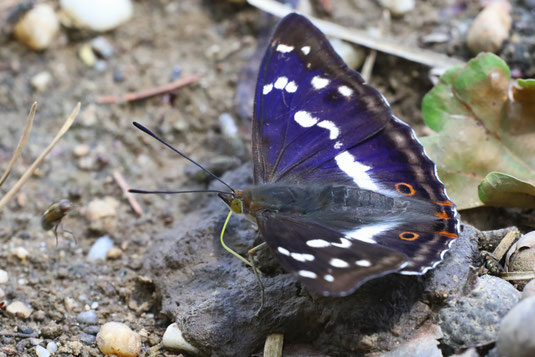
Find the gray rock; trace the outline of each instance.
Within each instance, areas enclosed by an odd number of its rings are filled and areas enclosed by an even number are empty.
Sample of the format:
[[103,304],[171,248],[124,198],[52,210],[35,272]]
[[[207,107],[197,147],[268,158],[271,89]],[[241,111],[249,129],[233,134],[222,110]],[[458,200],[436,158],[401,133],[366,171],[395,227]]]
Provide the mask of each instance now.
[[535,356],[535,340],[533,337],[535,334],[535,297],[533,296],[523,300],[512,309],[503,319],[500,326],[499,337],[497,343],[497,348],[499,356],[516,357],[530,357]]
[[535,296],[535,280],[531,280],[528,284],[526,284],[522,291],[522,299],[525,299],[532,296]]
[[468,348],[488,344],[495,341],[498,335],[499,324],[504,315],[520,300],[520,293],[511,284],[500,278],[488,275],[479,277],[473,290],[465,296],[460,297],[451,301],[448,306],[440,310],[438,314],[440,325],[444,334],[443,343],[453,348]]
[[94,344],[96,337],[96,336],[89,334],[85,333],[81,333],[77,335],[77,338],[84,344],[89,346]]
[[98,317],[95,311],[91,310],[87,310],[89,311],[84,311],[79,313],[76,318],[76,319],[79,323],[90,324],[94,324],[98,322]]
[[[478,231],[467,225],[444,262],[433,273],[422,277],[393,274],[367,283],[350,296],[342,298],[328,298],[313,293],[301,286],[294,277],[284,271],[268,249],[258,253],[258,266],[263,271],[262,280],[265,286],[266,300],[264,308],[258,318],[253,317],[259,306],[260,296],[258,287],[251,269],[223,249],[218,239],[228,208],[217,198],[195,203],[201,209],[186,216],[180,224],[164,234],[154,238],[152,248],[145,260],[145,274],[150,276],[162,298],[161,312],[176,322],[186,340],[205,354],[219,356],[250,355],[261,350],[266,336],[274,331],[285,333],[285,343],[306,343],[328,355],[360,356],[366,353],[390,350],[419,334],[418,330],[448,298],[460,296],[473,287],[467,281],[474,280],[471,266],[478,243],[472,236]],[[260,241],[253,225],[245,219],[232,217],[225,234],[225,243],[242,255]],[[248,164],[225,174],[223,179],[237,189],[252,186],[252,167]],[[222,189],[214,183],[210,188]]]

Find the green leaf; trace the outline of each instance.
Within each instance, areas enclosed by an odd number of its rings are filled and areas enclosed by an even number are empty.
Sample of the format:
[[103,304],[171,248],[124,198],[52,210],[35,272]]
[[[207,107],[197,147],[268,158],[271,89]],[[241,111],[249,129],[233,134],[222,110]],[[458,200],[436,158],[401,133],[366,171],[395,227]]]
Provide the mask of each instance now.
[[[499,171],[531,184],[535,184],[535,89],[534,80],[511,81],[509,69],[503,60],[493,54],[483,53],[471,60],[465,67],[458,66],[447,71],[440,79],[438,84],[423,98],[422,111],[425,123],[438,134],[421,138],[426,151],[436,164],[439,176],[445,184],[449,196],[457,205],[459,209],[478,207],[484,204],[478,194],[478,186],[491,171]],[[514,200],[510,200],[507,205],[515,205]],[[518,206],[523,205],[523,201],[519,201]],[[504,190],[508,189],[504,182]],[[500,190],[500,184],[495,189]]]
[[488,205],[497,206],[503,206],[529,208],[535,208],[535,186],[527,182],[518,179],[512,176],[498,172],[490,172],[479,186],[478,192],[480,200]]

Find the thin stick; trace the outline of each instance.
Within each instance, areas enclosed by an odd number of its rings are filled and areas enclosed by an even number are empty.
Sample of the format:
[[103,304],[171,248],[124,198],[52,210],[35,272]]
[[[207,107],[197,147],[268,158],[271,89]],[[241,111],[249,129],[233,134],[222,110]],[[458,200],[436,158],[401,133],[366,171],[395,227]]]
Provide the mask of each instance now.
[[500,242],[492,254],[497,261],[501,261],[513,243],[518,237],[521,233],[517,231],[511,231],[506,234],[506,235]]
[[141,207],[136,200],[134,196],[129,191],[128,185],[126,181],[119,171],[114,171],[112,175],[115,180],[122,190],[124,194],[132,208],[139,216],[143,215],[143,211]]
[[151,88],[135,92],[131,92],[121,95],[109,95],[101,96],[97,97],[96,102],[99,104],[109,104],[126,102],[144,99],[154,96],[167,93],[179,88],[197,81],[203,76],[199,75],[192,75],[187,77],[180,79],[159,87]]
[[283,357],[283,349],[284,335],[279,333],[273,333],[275,334],[268,335],[264,346],[264,350],[263,357]]
[[[428,66],[432,68],[447,68],[466,63],[459,59],[428,50],[421,49],[417,47],[413,47],[401,45],[398,41],[370,36],[366,31],[355,29],[349,29],[339,25],[330,22],[307,16],[307,17],[327,35],[351,42],[381,52],[386,53]],[[273,0],[246,0],[249,4],[275,16],[282,17],[294,11],[290,8],[283,5]]]
[[81,105],[79,102],[53,140],[49,145],[41,154],[32,164],[10,190],[10,191],[5,194],[0,201],[0,209],[4,207],[11,198],[15,195],[31,176],[39,164],[44,160],[47,155],[61,138],[68,130],[70,128],[79,112]]
[[28,116],[26,122],[22,135],[19,141],[9,164],[4,174],[0,180],[0,188],[9,175],[15,163],[20,156],[29,136],[31,131],[36,110],[37,102],[34,102],[31,108]]

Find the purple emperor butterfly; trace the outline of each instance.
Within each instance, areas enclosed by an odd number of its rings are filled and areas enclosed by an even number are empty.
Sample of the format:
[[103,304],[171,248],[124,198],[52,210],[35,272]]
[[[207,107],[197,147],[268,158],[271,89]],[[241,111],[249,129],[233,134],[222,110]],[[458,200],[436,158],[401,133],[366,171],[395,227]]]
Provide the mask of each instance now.
[[392,273],[422,275],[442,261],[445,253],[459,233],[459,223],[454,205],[448,198],[437,176],[434,163],[428,158],[411,128],[392,115],[390,107],[380,92],[365,83],[360,74],[349,68],[335,52],[324,35],[306,17],[293,13],[281,20],[272,37],[260,67],[255,97],[252,145],[255,187],[235,191],[227,185],[232,192],[218,194],[235,212],[244,214],[257,223],[261,235],[286,270],[292,273],[311,290],[330,296],[344,296],[350,294],[366,281]]

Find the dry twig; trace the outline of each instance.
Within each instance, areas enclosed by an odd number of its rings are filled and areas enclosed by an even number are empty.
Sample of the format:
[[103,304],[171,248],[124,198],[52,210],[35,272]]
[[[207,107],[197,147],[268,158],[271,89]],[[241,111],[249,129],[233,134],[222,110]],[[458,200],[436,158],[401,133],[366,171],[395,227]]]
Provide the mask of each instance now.
[[110,104],[126,102],[144,99],[154,96],[168,93],[174,90],[197,81],[203,76],[200,75],[193,75],[180,79],[159,87],[147,89],[135,92],[132,92],[121,95],[108,95],[97,97],[96,102],[99,104]]
[[9,164],[4,174],[0,179],[0,188],[9,175],[15,163],[20,156],[30,134],[34,119],[36,110],[37,102],[34,102],[30,110],[30,112],[27,118],[23,133],[19,141]]
[[139,215],[143,215],[143,210],[134,197],[128,190],[129,190],[128,184],[119,171],[114,171],[113,173],[113,177],[120,187],[128,200],[133,210]]
[[[464,64],[464,61],[435,52],[415,47],[405,46],[394,40],[374,37],[369,35],[366,31],[355,29],[351,29],[309,16],[307,17],[327,35],[351,42],[381,52],[386,53],[428,66],[432,68],[436,67],[441,68],[447,68],[458,65]],[[290,8],[273,0],[247,0],[249,4],[278,17],[282,17],[294,11]]]
[[33,173],[37,167],[45,158],[48,154],[61,138],[68,130],[74,121],[79,112],[81,105],[79,102],[73,111],[57,134],[53,140],[48,146],[32,164],[10,190],[4,195],[0,201],[0,208],[1,210],[13,196],[18,193],[21,187],[23,186]]

